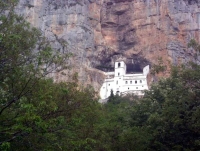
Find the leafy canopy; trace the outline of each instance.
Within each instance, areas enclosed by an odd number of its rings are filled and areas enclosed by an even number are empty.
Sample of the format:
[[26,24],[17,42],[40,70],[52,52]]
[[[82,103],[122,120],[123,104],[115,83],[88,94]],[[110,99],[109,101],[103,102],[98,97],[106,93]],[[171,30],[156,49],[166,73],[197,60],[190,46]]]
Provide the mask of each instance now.
[[66,67],[66,62],[71,54],[60,52],[52,49],[49,43],[36,28],[31,27],[21,16],[16,15],[13,11],[17,1],[11,0],[0,1],[0,76],[0,150],[8,151],[11,150],[31,150],[92,150],[94,149],[98,139],[95,129],[98,116],[97,112],[99,108],[99,104],[95,100],[96,93],[90,88],[85,88],[78,87],[76,76],[74,76],[74,81],[70,83],[54,83],[52,79],[48,78],[49,74],[60,71]]

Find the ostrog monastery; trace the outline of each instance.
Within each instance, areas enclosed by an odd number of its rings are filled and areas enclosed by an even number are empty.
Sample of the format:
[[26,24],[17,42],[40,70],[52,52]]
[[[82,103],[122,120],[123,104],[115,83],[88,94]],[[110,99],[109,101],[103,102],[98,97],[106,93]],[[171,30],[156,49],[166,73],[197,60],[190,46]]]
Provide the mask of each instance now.
[[111,89],[116,96],[116,94],[120,95],[128,93],[133,93],[136,95],[143,95],[143,90],[148,90],[147,79],[147,75],[149,72],[149,65],[145,66],[142,73],[132,74],[126,74],[126,65],[124,61],[122,60],[117,60],[115,63],[115,68],[114,72],[106,72],[105,74],[106,78],[100,90],[100,95],[101,99],[105,99],[109,97],[111,93]]

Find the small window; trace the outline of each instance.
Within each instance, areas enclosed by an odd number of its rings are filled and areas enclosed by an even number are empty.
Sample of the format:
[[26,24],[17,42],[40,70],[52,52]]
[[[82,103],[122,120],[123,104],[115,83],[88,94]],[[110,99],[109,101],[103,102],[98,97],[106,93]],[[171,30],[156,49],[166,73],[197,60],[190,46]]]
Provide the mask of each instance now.
[[110,86],[110,84],[107,85]]
[[138,87],[135,88],[138,89]]
[[116,84],[118,84],[118,81],[116,81]]
[[127,80],[125,83],[126,84],[128,84]]
[[137,81],[135,81],[135,84],[137,84]]
[[129,90],[129,87],[128,88]]
[[140,83],[142,83],[142,80],[140,80]]
[[122,66],[121,65],[121,63],[118,63],[118,67]]
[[105,87],[102,88],[105,89]]
[[144,87],[143,84],[142,87]]
[[120,74],[121,73],[118,73],[118,77]]
[[132,81],[130,81],[130,84],[132,84]]

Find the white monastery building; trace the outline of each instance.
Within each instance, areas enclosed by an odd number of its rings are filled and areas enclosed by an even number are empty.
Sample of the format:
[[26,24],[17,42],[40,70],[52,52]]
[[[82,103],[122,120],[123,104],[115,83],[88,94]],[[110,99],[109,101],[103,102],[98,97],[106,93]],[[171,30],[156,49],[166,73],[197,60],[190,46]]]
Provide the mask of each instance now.
[[111,89],[112,90],[114,95],[118,94],[119,95],[127,94],[128,93],[132,93],[136,95],[144,95],[143,90],[148,90],[147,80],[147,76],[149,72],[149,65],[145,66],[142,73],[132,74],[126,74],[126,65],[124,61],[123,60],[119,60],[115,62],[115,67],[114,72],[105,72],[106,78],[100,90],[100,95],[101,99],[105,99],[109,97],[111,93]]

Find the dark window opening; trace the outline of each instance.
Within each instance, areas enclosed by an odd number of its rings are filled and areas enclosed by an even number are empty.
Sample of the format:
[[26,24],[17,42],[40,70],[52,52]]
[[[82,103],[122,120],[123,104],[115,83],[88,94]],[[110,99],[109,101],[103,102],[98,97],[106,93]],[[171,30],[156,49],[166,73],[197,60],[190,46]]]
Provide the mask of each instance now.
[[118,73],[118,77],[120,74],[121,73]]
[[132,81],[130,81],[130,84],[132,84]]
[[138,87],[135,88],[138,89]]
[[135,84],[137,84],[137,81],[135,81]]
[[143,70],[140,66],[140,64],[136,63],[138,64],[128,63],[126,65],[127,69],[127,73],[142,73],[143,71]]
[[125,84],[129,83],[127,82],[126,80]]
[[121,63],[118,63],[118,67],[122,66],[121,65]]
[[140,83],[142,83],[142,80],[140,80]]
[[129,90],[129,87],[128,88]]

